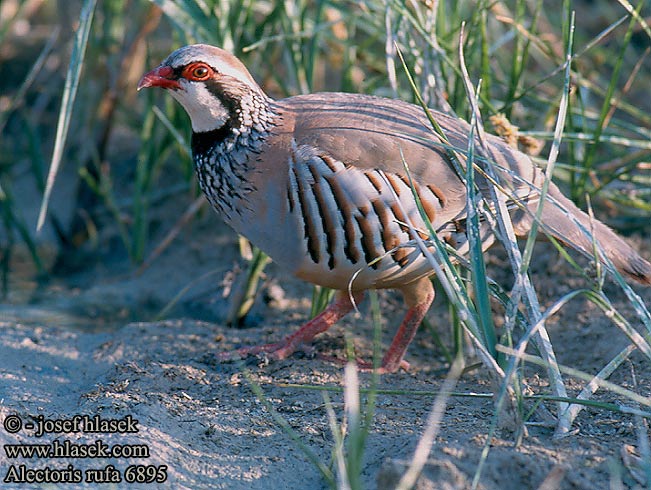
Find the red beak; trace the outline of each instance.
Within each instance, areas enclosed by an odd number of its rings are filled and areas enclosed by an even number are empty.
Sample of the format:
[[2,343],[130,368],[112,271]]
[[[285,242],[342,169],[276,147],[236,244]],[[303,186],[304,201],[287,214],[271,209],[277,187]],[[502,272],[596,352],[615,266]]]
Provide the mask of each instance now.
[[180,85],[174,74],[174,70],[168,66],[160,66],[155,69],[147,73],[143,76],[138,84],[137,89],[139,92],[142,88],[155,87],[160,87],[166,89],[179,89]]

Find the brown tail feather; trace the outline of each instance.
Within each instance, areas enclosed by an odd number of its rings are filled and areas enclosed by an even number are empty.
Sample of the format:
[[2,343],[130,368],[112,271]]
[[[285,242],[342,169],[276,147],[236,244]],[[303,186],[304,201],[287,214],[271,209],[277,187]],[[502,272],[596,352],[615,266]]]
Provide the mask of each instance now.
[[[589,216],[578,208],[573,202],[564,196],[552,182],[549,189],[549,195],[555,202],[546,202],[542,214],[542,221],[547,229],[554,237],[584,253],[589,256],[593,256],[593,245],[592,238],[584,233],[568,215],[572,216],[589,232],[594,229],[595,238],[616,269],[626,277],[642,284],[651,285],[651,264],[643,258],[623,239],[607,226],[595,219],[591,225]],[[537,204],[532,204],[531,208],[535,211]]]

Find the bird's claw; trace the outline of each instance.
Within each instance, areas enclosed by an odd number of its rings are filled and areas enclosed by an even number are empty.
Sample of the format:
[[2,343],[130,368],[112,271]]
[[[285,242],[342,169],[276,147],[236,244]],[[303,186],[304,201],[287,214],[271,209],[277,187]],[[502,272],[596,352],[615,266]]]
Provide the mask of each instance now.
[[[405,371],[409,371],[410,367],[409,363],[403,359],[398,363],[388,363],[375,367],[373,363],[356,358],[355,363],[359,372],[374,372],[377,374],[383,374],[394,373],[402,369]],[[318,358],[325,361],[340,365],[344,365],[350,362],[346,359],[342,359],[332,356],[323,355],[319,354]]]
[[288,358],[298,350],[300,350],[309,354],[315,349],[311,346],[297,345],[285,342],[278,342],[263,345],[242,347],[234,350],[218,353],[214,355],[216,362],[231,362],[245,359],[252,356],[263,356],[268,359],[273,360],[283,360]]

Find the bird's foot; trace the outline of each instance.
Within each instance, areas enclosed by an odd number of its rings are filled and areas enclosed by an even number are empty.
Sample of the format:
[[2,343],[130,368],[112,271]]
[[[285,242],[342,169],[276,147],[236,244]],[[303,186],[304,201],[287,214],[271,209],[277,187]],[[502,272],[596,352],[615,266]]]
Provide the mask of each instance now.
[[[383,374],[394,373],[402,369],[407,372],[410,368],[410,364],[403,359],[398,362],[384,363],[377,367],[376,368],[372,362],[365,361],[357,357],[355,361],[358,371],[363,372],[374,372],[378,374]],[[342,359],[337,357],[324,355],[319,354],[317,357],[322,360],[343,366],[349,362],[347,359]]]
[[[264,354],[270,359],[277,360],[286,359],[299,349],[309,352],[310,344],[315,336],[325,331],[350,311],[354,307],[347,292],[339,292],[335,301],[328,306],[325,310],[302,326],[299,330],[279,342],[255,346],[243,347],[232,351],[216,354],[215,359],[219,362],[241,360],[247,357]],[[355,302],[361,301],[363,292],[355,292]]]
[[310,346],[297,344],[292,342],[284,341],[254,346],[246,346],[230,351],[222,352],[215,355],[215,359],[219,362],[229,362],[246,359],[247,357],[263,355],[269,359],[276,360],[282,360],[287,358],[298,350],[309,353],[314,349]]
[[[297,344],[285,341],[274,343],[253,346],[246,346],[230,351],[218,353],[214,355],[214,360],[218,362],[231,362],[245,359],[249,357],[258,356],[265,357],[271,360],[282,360],[286,359],[296,352],[300,351],[310,354],[314,352],[314,346],[303,344]],[[374,372],[380,374],[394,373],[402,369],[406,371],[410,370],[410,364],[403,359],[396,361],[385,362],[376,368],[373,363],[357,358],[355,360],[357,368],[360,372]],[[347,364],[348,360],[329,355],[318,354],[317,357],[321,360],[342,366]]]
[[405,371],[409,371],[410,367],[409,361],[401,360],[396,363],[383,363],[379,368],[374,368],[372,363],[362,361],[358,361],[358,369],[363,372],[372,372],[374,371],[378,374],[385,374],[394,373],[402,369]]

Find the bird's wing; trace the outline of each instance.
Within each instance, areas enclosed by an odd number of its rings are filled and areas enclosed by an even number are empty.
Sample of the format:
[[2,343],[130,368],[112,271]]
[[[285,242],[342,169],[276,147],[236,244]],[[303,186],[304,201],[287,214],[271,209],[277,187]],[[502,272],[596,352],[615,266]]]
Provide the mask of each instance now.
[[[417,196],[428,219],[439,237],[463,254],[468,249],[465,231],[466,207],[466,187],[450,160],[447,151],[449,144],[465,151],[467,125],[439,114],[445,129],[449,129],[448,144],[431,131],[426,117],[418,107],[406,103],[350,94],[316,94],[285,99],[277,103],[276,110],[282,120],[272,132],[259,175],[267,181],[282,178],[284,191],[273,195],[284,200],[286,207],[277,215],[286,217],[286,224],[279,223],[277,229],[285,229],[287,234],[300,229],[307,254],[296,273],[315,282],[328,272],[328,277],[340,275],[347,280],[362,266],[369,263],[374,271],[359,279],[379,286],[413,280],[431,271],[414,244],[414,228],[422,238],[429,238],[428,228],[416,203]],[[490,243],[488,223],[482,223],[482,235],[487,247]],[[281,249],[275,255],[288,263],[292,258]],[[277,184],[267,186],[278,190]]]
[[[422,108],[402,101],[355,94],[314,94],[283,99],[283,106],[295,114],[294,139],[297,145],[308,147],[348,166],[365,172],[379,170],[408,182],[406,164],[413,181],[423,188],[433,189],[441,208],[434,223],[436,229],[454,221],[465,218],[466,198],[465,184],[459,173],[464,172],[470,126],[464,121],[433,111],[433,115],[441,127],[446,138],[447,143],[435,132]],[[542,174],[526,155],[509,147],[499,138],[487,135],[487,148],[481,148],[479,142],[475,142],[476,163],[484,167],[491,162],[507,195],[508,203],[517,200],[530,203],[537,200]],[[481,174],[477,174],[476,180],[484,196],[488,195],[488,184]],[[452,149],[459,157],[460,170],[448,154]]]

